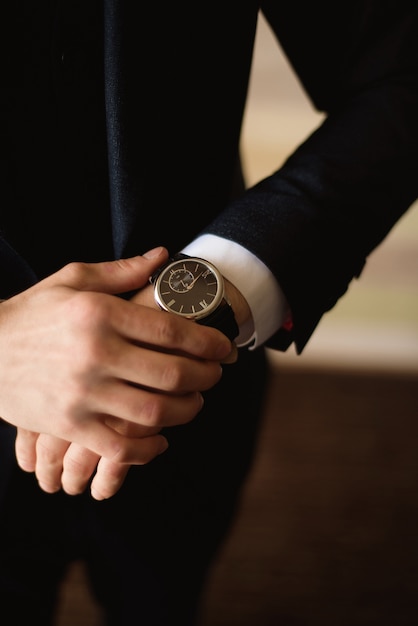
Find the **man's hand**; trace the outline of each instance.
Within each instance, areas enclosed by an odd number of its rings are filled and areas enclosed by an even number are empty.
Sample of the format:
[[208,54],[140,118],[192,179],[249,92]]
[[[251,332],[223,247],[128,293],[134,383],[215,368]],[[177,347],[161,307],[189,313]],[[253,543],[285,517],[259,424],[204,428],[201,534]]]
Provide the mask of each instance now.
[[[38,434],[18,427],[16,441],[16,456],[20,460],[19,465],[26,471],[35,472],[40,486],[46,492],[53,493],[63,489],[68,495],[75,495],[83,493],[91,480],[90,489],[91,495],[98,500],[110,498],[120,489],[132,464],[114,462],[95,453],[85,447],[74,443],[70,443],[47,434]],[[141,437],[140,427],[137,426],[138,448],[143,457],[143,463],[151,461],[155,456],[154,448],[150,446],[147,450],[147,441],[152,442],[152,428],[146,436]],[[127,426],[132,424],[126,421]]]
[[[118,466],[148,462],[167,447],[166,439],[159,434],[161,427],[185,423],[193,419],[202,406],[201,392],[215,385],[222,373],[221,363],[232,349],[229,340],[216,330],[194,324],[177,316],[167,314],[153,307],[114,296],[140,288],[148,283],[148,278],[167,258],[167,250],[160,248],[151,255],[112,262],[93,264],[71,264],[26,291],[3,303],[0,309],[0,416],[20,429],[17,444],[18,461],[23,469],[35,472],[47,488],[48,473],[61,457],[64,484],[71,485],[71,466],[75,467],[81,458],[84,472],[100,460],[101,476],[111,476]],[[48,482],[54,489],[54,479]]]

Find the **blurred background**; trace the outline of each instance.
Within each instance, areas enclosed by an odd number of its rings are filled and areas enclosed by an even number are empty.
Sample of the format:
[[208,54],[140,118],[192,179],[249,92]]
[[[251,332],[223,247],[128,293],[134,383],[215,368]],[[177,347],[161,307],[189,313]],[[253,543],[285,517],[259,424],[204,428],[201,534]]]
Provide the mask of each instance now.
[[[244,490],[239,515],[213,569],[205,599],[201,626],[416,626],[418,622],[418,204],[413,206],[378,249],[373,252],[359,281],[352,284],[344,298],[323,319],[300,357],[291,349],[285,353],[269,352],[272,374],[261,435],[250,476]],[[321,115],[314,111],[263,20],[259,25],[254,68],[242,147],[247,178],[251,184],[278,168],[291,151],[321,122]],[[87,587],[82,564],[76,562],[63,589],[58,626],[97,626],[98,616]]]
[[[360,279],[352,283],[348,293],[323,320],[309,343],[303,356],[296,358],[296,363],[302,365],[326,361],[334,365],[397,369],[418,371],[418,203],[416,203],[369,259]],[[314,110],[273,38],[265,21],[261,20],[259,25],[256,54],[250,93],[250,105],[247,111],[243,144],[244,162],[248,181],[252,184],[275,170],[291,153],[321,122],[323,116]],[[277,355],[280,362],[284,359],[289,366],[289,355]]]

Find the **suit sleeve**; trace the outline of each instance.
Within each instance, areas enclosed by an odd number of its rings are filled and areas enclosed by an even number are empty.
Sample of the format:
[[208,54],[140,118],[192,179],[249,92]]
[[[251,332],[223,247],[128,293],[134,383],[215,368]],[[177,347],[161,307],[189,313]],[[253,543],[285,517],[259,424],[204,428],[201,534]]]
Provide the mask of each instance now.
[[297,351],[301,352],[324,313],[333,307],[355,277],[359,277],[369,254],[385,237],[418,196],[418,3],[403,0],[346,3],[346,10],[338,3],[317,2],[263,3],[264,12],[314,106],[327,114],[324,123],[293,153],[279,170],[250,189],[210,226],[208,231],[233,239],[249,249],[271,269],[286,295],[293,315],[293,328],[289,331],[282,330],[268,341],[268,347],[284,350],[294,341]]

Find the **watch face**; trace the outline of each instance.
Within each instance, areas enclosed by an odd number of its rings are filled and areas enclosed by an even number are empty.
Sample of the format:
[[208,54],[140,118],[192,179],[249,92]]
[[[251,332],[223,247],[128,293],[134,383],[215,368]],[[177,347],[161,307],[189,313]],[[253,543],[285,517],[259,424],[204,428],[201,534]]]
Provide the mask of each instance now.
[[193,257],[175,261],[162,270],[157,279],[155,289],[155,297],[158,304],[164,309],[189,318],[198,319],[205,317],[216,309],[223,297],[223,279],[217,269],[209,263],[198,258]]

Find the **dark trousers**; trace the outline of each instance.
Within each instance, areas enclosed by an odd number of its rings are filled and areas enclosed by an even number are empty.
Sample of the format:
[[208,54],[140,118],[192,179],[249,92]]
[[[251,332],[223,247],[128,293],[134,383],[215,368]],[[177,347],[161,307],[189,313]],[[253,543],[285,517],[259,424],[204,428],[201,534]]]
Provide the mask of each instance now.
[[120,492],[105,502],[95,502],[88,493],[74,497],[61,493],[52,495],[41,492],[33,475],[22,472],[15,464],[13,452],[14,431],[8,426],[1,426],[0,561],[0,603],[3,626],[37,623],[47,626],[53,625],[57,594],[68,564],[77,558],[85,561],[93,593],[103,608],[103,623],[110,626],[188,626],[195,623],[200,596],[210,565],[234,518],[241,488],[251,464],[256,443],[268,370],[263,349],[252,353],[241,351],[238,363],[224,367],[223,380],[207,393],[204,408],[191,424],[166,430],[170,445],[167,452],[145,466],[132,467]]

